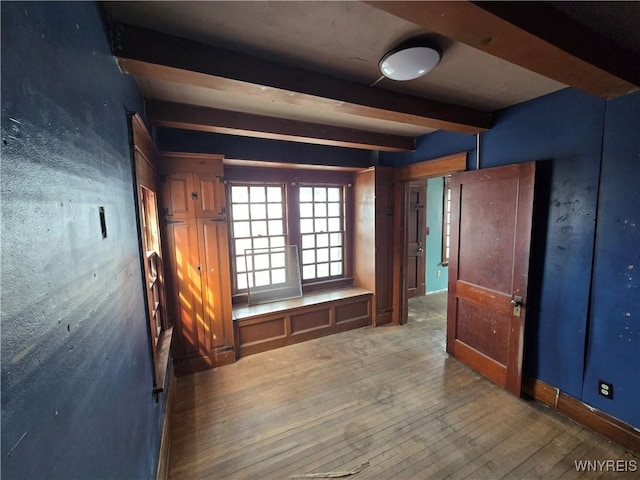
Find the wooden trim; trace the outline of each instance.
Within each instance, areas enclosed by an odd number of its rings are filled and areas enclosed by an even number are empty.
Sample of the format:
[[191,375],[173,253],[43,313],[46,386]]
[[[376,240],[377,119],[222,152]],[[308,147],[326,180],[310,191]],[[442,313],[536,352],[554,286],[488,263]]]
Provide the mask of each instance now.
[[[136,113],[130,116],[131,134],[132,174],[135,187],[134,194],[140,255],[140,263],[145,301],[145,310],[149,331],[149,338],[153,369],[153,390],[154,397],[158,402],[158,395],[163,392],[169,363],[173,329],[168,309],[164,268],[163,242],[160,225],[158,177],[156,166],[159,154],[155,145],[140,115]],[[160,334],[156,339],[156,323],[155,315],[158,311],[151,306],[152,299],[148,282],[149,272],[149,266],[146,253],[147,245],[146,233],[143,224],[144,209],[141,194],[142,186],[152,191],[155,196],[155,205],[157,236],[157,256],[158,260],[156,276],[156,282],[158,286],[159,304],[159,311],[162,326]]]
[[423,27],[432,32],[437,33],[562,83],[605,98],[621,95],[640,89],[640,78],[637,67],[640,63],[638,54],[617,45],[583,26],[565,14],[542,2],[491,2],[447,1],[392,1],[378,2],[366,2],[374,7]]
[[488,130],[492,125],[492,118],[490,113],[382,89],[284,65],[249,55],[121,23],[113,23],[111,27],[112,48],[122,71],[133,75],[212,89],[228,93],[270,100],[277,103],[311,108],[378,120],[389,121],[436,129],[443,129],[465,133],[476,133]]
[[467,152],[461,152],[454,154],[438,158],[431,160],[427,160],[411,164],[396,169],[396,181],[412,181],[429,177],[441,176],[466,170]]
[[[361,171],[364,167],[351,167],[323,164],[322,165],[293,163],[276,162],[255,160],[230,159],[226,158],[222,161],[225,167],[261,168],[264,169],[269,168],[276,169],[324,171],[329,169],[333,171],[354,172]],[[328,157],[327,161],[332,161]]]
[[148,101],[146,105],[149,121],[155,125],[166,127],[269,139],[342,147],[393,152],[411,151],[415,149],[415,139],[411,137],[374,132],[286,119],[184,104],[159,101]]
[[180,173],[189,172],[197,172],[223,175],[223,163],[218,161],[223,159],[224,155],[179,152],[181,153],[167,152],[161,152],[158,161],[158,170],[160,174]]
[[461,152],[453,154],[396,168],[395,181],[394,224],[395,227],[393,265],[394,285],[400,286],[394,293],[393,324],[406,324],[408,316],[408,299],[406,293],[406,280],[405,276],[406,268],[406,258],[405,251],[407,240],[406,234],[407,210],[409,190],[406,186],[409,182],[425,179],[425,178],[442,176],[466,170],[468,152]]
[[559,413],[598,433],[628,449],[640,454],[640,431],[632,426],[604,412],[600,411],[540,380],[525,376],[523,383],[523,392],[538,401],[552,408]]
[[175,400],[176,377],[172,368],[170,372],[169,384],[165,408],[164,415],[162,432],[156,477],[156,480],[168,480],[169,476],[169,462],[171,446],[172,428],[172,418]]

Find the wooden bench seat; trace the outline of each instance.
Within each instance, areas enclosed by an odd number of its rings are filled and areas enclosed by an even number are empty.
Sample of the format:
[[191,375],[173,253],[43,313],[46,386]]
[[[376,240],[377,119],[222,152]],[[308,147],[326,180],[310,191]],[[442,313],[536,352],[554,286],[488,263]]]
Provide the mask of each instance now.
[[250,306],[240,306],[233,308],[233,316],[237,357],[241,357],[340,332],[371,325],[371,291],[355,287],[348,287],[334,290],[309,293],[300,298]]

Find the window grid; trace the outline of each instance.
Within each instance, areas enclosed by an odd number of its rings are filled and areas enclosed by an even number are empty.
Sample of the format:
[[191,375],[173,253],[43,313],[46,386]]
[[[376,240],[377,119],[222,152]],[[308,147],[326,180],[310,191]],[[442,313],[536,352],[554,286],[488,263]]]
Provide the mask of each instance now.
[[443,206],[443,218],[442,241],[442,264],[446,266],[449,262],[451,235],[451,194],[450,177],[444,177]]
[[303,281],[321,280],[339,277],[344,274],[344,245],[345,241],[344,214],[344,194],[342,186],[299,186],[299,192],[301,269]]
[[236,292],[246,291],[247,287],[262,286],[286,282],[286,274],[284,267],[284,260],[279,258],[279,252],[275,252],[270,255],[260,251],[268,248],[283,247],[286,243],[285,205],[284,184],[235,184],[230,186],[230,230],[234,277],[233,281]]

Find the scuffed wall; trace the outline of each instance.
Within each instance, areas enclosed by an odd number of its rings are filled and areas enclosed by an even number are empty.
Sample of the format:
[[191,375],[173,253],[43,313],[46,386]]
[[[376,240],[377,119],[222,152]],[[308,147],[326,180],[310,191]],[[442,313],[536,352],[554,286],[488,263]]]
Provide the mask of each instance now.
[[[120,73],[110,52],[97,4],[85,2],[2,3],[2,140],[1,149],[2,239],[1,302],[2,406],[2,479],[52,478],[151,478],[155,476],[164,406],[152,398],[152,368],[142,292],[126,111],[142,111],[142,101],[132,80]],[[108,235],[103,239],[98,208],[104,207]]]

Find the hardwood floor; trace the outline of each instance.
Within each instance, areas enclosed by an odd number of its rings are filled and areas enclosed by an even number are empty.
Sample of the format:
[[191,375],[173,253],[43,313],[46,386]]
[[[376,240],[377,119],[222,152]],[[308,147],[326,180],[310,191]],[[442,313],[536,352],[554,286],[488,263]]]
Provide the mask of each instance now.
[[444,350],[445,334],[444,316],[433,304],[441,298],[412,298],[412,314],[407,325],[359,329],[247,357],[234,364],[178,379],[174,409],[170,467],[170,479],[285,479],[305,473],[362,471],[347,478],[364,479],[525,478],[529,479],[580,478],[636,478],[637,472],[577,472],[574,460],[634,460],[640,470],[640,459],[537,403],[516,399],[447,355]]

